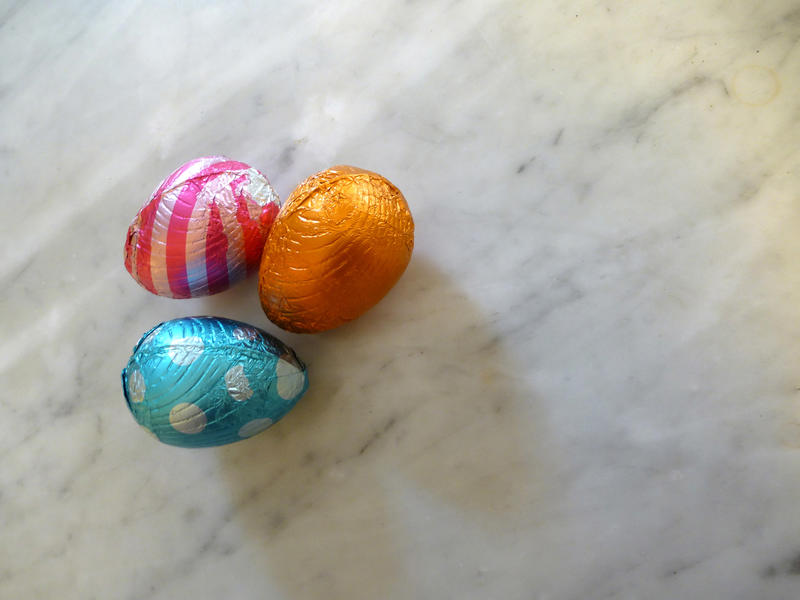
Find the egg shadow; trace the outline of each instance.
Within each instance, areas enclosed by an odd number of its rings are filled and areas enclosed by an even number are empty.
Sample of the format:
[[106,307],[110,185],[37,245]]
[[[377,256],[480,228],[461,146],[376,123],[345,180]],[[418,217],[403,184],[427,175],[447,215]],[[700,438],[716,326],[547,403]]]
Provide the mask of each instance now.
[[230,485],[233,507],[231,518],[250,536],[244,544],[264,560],[264,567],[292,598],[388,597],[413,581],[407,561],[429,510],[444,510],[485,533],[508,527],[526,513],[545,512],[552,474],[539,451],[546,443],[534,393],[523,385],[517,362],[485,314],[443,272],[425,258],[415,257],[401,281],[383,301],[356,321],[324,334],[300,336],[281,335],[309,365],[310,391],[283,420],[258,437],[217,450],[223,473]]

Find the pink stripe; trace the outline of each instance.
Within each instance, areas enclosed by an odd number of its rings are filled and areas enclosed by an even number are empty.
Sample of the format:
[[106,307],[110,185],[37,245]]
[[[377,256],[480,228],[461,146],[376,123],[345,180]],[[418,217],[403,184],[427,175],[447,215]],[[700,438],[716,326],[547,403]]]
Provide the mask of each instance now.
[[[128,272],[136,279],[136,244],[138,241],[138,233],[136,233],[134,224],[131,224],[127,232],[126,242],[124,250],[124,263]],[[134,236],[136,236],[136,240],[134,240]]]
[[263,206],[259,219],[259,225],[262,238],[262,245],[265,243],[270,231],[279,211],[279,206],[276,204],[270,203]]
[[228,244],[226,255],[229,285],[246,277],[247,271],[244,236],[242,229],[237,219],[237,208],[236,199],[231,191],[232,183],[217,194],[217,205],[223,225]]
[[150,201],[142,210],[139,217],[139,233],[136,245],[136,268],[137,281],[150,292],[157,293],[152,282],[150,268],[150,242],[153,224],[156,214],[156,210],[159,203],[157,198]]
[[167,234],[166,255],[166,267],[170,288],[175,298],[187,298],[191,297],[186,271],[186,241],[191,215],[201,188],[196,181],[196,177],[192,177],[180,193],[173,209]]
[[[254,220],[250,216],[246,200],[240,197],[238,199],[238,206],[237,217],[242,228],[244,237],[246,263],[248,273],[251,273],[258,268],[263,247],[266,240],[266,234],[269,228],[261,228],[259,222]],[[274,214],[277,214],[277,208],[273,205],[269,204],[263,208],[265,209],[269,206],[275,208]]]
[[209,289],[209,295],[225,290],[228,286],[228,274],[226,254],[227,250],[227,240],[224,234],[223,224],[217,206],[212,203],[209,221],[206,250],[206,264]]
[[205,250],[207,244],[208,226],[210,207],[204,198],[200,197],[195,205],[191,218],[193,233],[192,237],[187,236],[186,247],[187,280],[193,296],[199,296],[208,294],[208,287]]
[[174,297],[170,286],[166,256],[169,228],[172,214],[180,193],[181,187],[173,187],[162,194],[152,227],[150,245],[150,272],[153,288],[158,295],[169,297]]

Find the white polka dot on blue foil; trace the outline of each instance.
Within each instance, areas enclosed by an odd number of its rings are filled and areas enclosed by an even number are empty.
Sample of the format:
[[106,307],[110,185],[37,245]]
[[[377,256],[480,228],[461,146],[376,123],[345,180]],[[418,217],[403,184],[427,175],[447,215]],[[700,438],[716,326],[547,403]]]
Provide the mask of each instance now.
[[284,400],[290,400],[296,397],[303,389],[305,382],[305,375],[293,364],[283,359],[279,359],[276,366],[277,386],[278,393]]
[[196,405],[184,402],[175,405],[171,410],[169,416],[169,421],[173,428],[182,433],[189,434],[197,434],[201,432],[205,429],[207,422],[207,418],[204,412]]
[[224,378],[228,392],[233,399],[237,401],[245,401],[252,397],[254,393],[245,374],[243,365],[235,365],[226,372]]

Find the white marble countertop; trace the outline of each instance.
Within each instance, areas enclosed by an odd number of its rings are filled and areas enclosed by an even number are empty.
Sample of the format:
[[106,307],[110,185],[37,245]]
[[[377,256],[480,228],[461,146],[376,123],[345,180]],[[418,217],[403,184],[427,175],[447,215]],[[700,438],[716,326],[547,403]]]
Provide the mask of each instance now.
[[[344,2],[327,3],[1,2],[0,15],[0,165],[3,175],[1,242],[0,597],[19,599],[563,599],[797,599],[800,595],[800,16],[795,0],[712,2]],[[179,301],[152,296],[137,286],[124,269],[121,251],[128,222],[162,178],[186,159],[217,152],[265,171],[283,198],[306,176],[334,164],[352,164],[380,172],[404,190],[417,224],[416,248],[409,270],[383,302],[354,323],[315,337],[280,333],[260,312],[255,278],[213,298]],[[309,365],[312,388],[294,411],[264,435],[220,449],[187,450],[162,445],[143,434],[126,409],[118,375],[140,334],[161,320],[195,314],[227,316],[265,327],[293,346]]]

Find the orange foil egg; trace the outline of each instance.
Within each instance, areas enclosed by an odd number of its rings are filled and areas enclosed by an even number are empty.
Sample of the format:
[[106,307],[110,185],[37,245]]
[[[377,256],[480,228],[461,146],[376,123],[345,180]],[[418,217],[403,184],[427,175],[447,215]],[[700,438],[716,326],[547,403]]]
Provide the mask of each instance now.
[[407,203],[399,189],[381,175],[351,166],[337,166],[311,176],[294,190],[278,214],[266,243],[260,266],[259,293],[262,306],[269,319],[281,328],[294,332],[311,333],[329,330],[358,317],[384,297],[406,269],[413,249],[414,225]]

